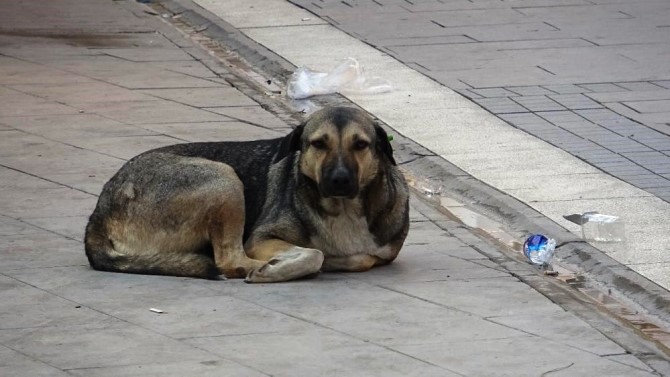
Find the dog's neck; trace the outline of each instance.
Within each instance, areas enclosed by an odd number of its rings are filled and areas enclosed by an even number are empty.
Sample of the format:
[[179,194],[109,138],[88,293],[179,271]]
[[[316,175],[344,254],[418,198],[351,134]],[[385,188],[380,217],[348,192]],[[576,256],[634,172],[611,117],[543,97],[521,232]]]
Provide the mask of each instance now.
[[364,208],[361,200],[359,196],[352,198],[320,198],[318,204],[320,209],[330,216],[339,216],[345,214],[356,217],[362,217],[364,214]]

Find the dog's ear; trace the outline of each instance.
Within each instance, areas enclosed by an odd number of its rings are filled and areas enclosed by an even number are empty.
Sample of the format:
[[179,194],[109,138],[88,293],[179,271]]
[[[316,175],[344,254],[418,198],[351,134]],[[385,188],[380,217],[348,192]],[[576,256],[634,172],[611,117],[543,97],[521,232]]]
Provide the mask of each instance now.
[[375,122],[375,126],[374,126],[376,134],[376,146],[377,152],[386,156],[390,161],[393,165],[397,165],[395,160],[393,156],[393,150],[388,136],[386,132],[379,124]]
[[291,132],[282,139],[279,149],[275,157],[274,164],[278,162],[289,155],[301,149],[301,138],[303,131],[304,127],[304,123],[296,127],[292,132]]

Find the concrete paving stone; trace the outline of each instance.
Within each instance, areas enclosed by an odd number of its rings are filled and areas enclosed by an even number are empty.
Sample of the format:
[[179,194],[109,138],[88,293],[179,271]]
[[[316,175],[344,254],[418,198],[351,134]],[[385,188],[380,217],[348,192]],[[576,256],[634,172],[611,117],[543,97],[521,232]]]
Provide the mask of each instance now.
[[[277,2],[270,3],[263,7],[257,7],[243,0],[236,0],[223,3],[213,0],[196,0],[195,2],[204,8],[216,14],[223,12],[227,15],[226,20],[237,28],[256,28],[276,26],[303,25],[324,24],[324,21],[305,10],[297,9],[291,3]],[[252,14],[262,17],[251,17]]]
[[[211,70],[200,61],[189,60],[191,61],[177,61],[155,62],[151,62],[151,65],[157,67],[170,71],[183,74],[190,76],[209,79],[219,79],[219,75]],[[219,82],[230,86],[225,80]],[[220,69],[222,67],[216,67]]]
[[123,160],[119,160],[118,167],[112,168],[97,168],[93,165],[86,170],[78,173],[52,174],[48,174],[44,177],[53,182],[97,196],[101,191],[104,184],[115,174],[125,161]]
[[483,107],[487,110],[495,114],[516,113],[521,113],[528,112],[528,110],[506,97],[499,98],[490,98],[474,99],[473,101]]
[[550,143],[556,146],[574,155],[574,154],[586,151],[591,151],[600,149],[598,145],[591,142],[592,141],[582,139],[575,136],[574,140],[555,140]]
[[217,359],[214,355],[211,360],[197,362],[193,361],[179,361],[156,364],[143,364],[119,366],[72,369],[67,370],[67,375],[71,375],[83,377],[116,377],[120,376],[133,377],[167,377],[196,376],[201,377],[238,376],[260,377],[267,375],[253,369],[231,361],[223,359]]
[[[384,286],[399,292],[450,308],[456,308],[460,311],[470,313],[477,317],[486,318],[494,316],[504,316],[533,315],[542,316],[561,311],[561,309],[539,293],[520,281],[509,276],[508,277],[481,279],[459,280],[428,282],[387,282]],[[505,299],[501,299],[504,291]]]
[[4,376],[16,376],[27,375],[37,377],[67,377],[69,374],[48,364],[24,355],[16,351],[2,345],[0,345],[0,374]]
[[513,97],[512,100],[516,102],[522,106],[530,111],[534,112],[543,111],[554,111],[565,110],[565,107],[558,103],[545,96],[522,96],[520,97]]
[[267,129],[236,121],[227,121],[225,122],[180,123],[150,124],[144,124],[142,127],[182,140],[192,142],[235,141],[273,138],[283,136],[289,132],[290,128],[283,129],[279,128],[275,129]]
[[415,240],[406,240],[402,250],[411,254],[431,252],[435,252],[444,255],[472,261],[473,260],[484,259],[487,257],[466,245],[457,238],[445,235],[440,236],[440,238],[445,240],[444,245],[438,249],[425,240],[436,239],[436,237],[419,230],[414,230],[416,226],[412,230],[412,232],[417,232],[420,236],[415,237]]
[[[670,100],[651,100],[649,101],[634,101],[624,102],[625,105],[640,113],[670,113]],[[667,118],[670,120],[670,117]]]
[[[244,365],[250,365],[266,374],[276,376],[355,375],[368,372],[380,376],[454,376],[458,375],[446,369],[434,366],[418,358],[409,357],[393,350],[365,342],[327,329],[317,328],[306,331],[268,334],[254,334],[232,337],[213,337],[193,339],[186,341],[190,344]],[[258,359],[259,353],[265,356]]]
[[98,52],[117,57],[123,59],[136,62],[148,62],[181,61],[192,61],[193,57],[182,51],[183,50],[167,47],[155,47],[153,48],[123,48],[103,49],[99,49]]
[[484,97],[471,91],[470,89],[458,89],[449,87],[452,89],[463,96],[469,99],[479,99],[484,98]]
[[471,26],[509,24],[519,23],[528,21],[526,17],[513,9],[474,9],[472,10],[454,10],[446,12],[434,12],[430,13],[430,18],[444,27],[447,28],[462,26]]
[[[558,116],[556,120],[552,120],[552,123],[556,126],[581,136],[585,135],[602,134],[614,134],[608,130],[601,127],[587,120],[583,119],[572,121],[564,121],[560,120],[562,116]],[[620,137],[622,136],[616,135]]]
[[[112,301],[93,304],[95,309],[128,322],[175,339],[186,339],[208,337],[237,336],[251,334],[257,334],[283,332],[298,332],[313,326],[306,322],[250,302],[246,300],[221,295],[202,297],[148,298],[148,302],[131,303],[121,306],[116,302]],[[255,290],[254,286],[244,287],[242,281],[220,281],[219,284],[236,285],[236,290],[242,294],[246,290]],[[169,314],[158,316],[148,310],[149,303]],[[203,284],[203,288],[209,285]]]
[[[44,229],[71,239],[83,242],[85,229],[89,216],[87,215],[80,216],[71,216],[49,217],[24,219],[25,222],[41,229]],[[102,185],[95,193],[96,195],[101,191]]]
[[0,275],[0,297],[4,301],[0,310],[0,317],[4,318],[0,326],[0,330],[10,329],[31,328],[58,326],[79,325],[89,323],[108,323],[112,318],[99,312],[53,295],[8,277]]
[[76,242],[77,247],[70,246],[69,252],[78,257],[83,263],[68,265],[55,265],[50,268],[36,268],[41,266],[24,263],[21,269],[3,270],[4,274],[63,298],[96,309],[98,305],[106,307],[112,302],[119,307],[142,307],[150,314],[155,315],[148,310],[153,307],[159,307],[165,302],[185,297],[205,297],[220,296],[221,292],[213,289],[221,286],[225,289],[233,289],[224,281],[209,281],[187,278],[146,275],[138,275],[98,271],[91,268],[88,263],[82,243]]
[[627,136],[636,132],[646,129],[643,125],[630,119],[620,116],[619,118],[613,119],[609,119],[599,120],[595,122],[597,124],[614,132]]
[[29,62],[22,61],[23,66],[11,65],[0,65],[0,84],[60,84],[58,83],[69,84],[79,82],[93,82],[90,78],[70,73],[64,72],[60,70],[41,66],[38,68]]
[[259,106],[244,106],[240,107],[221,107],[209,108],[206,110],[220,114],[229,118],[262,126],[272,128],[285,128],[287,127],[286,123],[272,114],[266,111]]
[[80,111],[74,107],[57,103],[42,100],[36,97],[30,97],[26,96],[23,100],[14,102],[3,102],[0,106],[0,113],[4,117],[16,117],[36,115],[48,115],[71,114],[76,114]]
[[[539,181],[534,185],[530,185],[520,188],[514,188],[506,186],[504,182],[499,182],[504,189],[514,196],[530,202],[543,201],[558,201],[578,199],[605,199],[611,197],[622,197],[633,198],[651,195],[628,185],[622,185],[619,180],[611,177],[600,174],[579,174],[579,184],[575,181],[576,176],[564,175],[559,175],[553,178],[551,186]],[[588,160],[590,157],[584,157]]]
[[68,104],[87,102],[104,102],[127,101],[141,101],[152,100],[153,98],[149,96],[110,84],[96,81],[94,82],[84,82],[48,84],[37,83],[26,85],[8,85],[10,88],[51,101]]
[[[556,343],[547,344],[545,340],[537,337],[528,336],[521,338],[501,339],[472,342],[466,347],[461,343],[454,343],[446,345],[424,345],[396,347],[401,352],[416,357],[420,355],[424,359],[432,363],[465,375],[490,375],[491,371],[496,371],[494,375],[505,376],[535,376],[545,373],[551,372],[556,375],[571,376],[590,376],[597,375],[620,376],[652,376],[652,373],[633,368],[590,353]],[[475,347],[478,353],[487,357],[472,358],[470,347]]]
[[590,92],[590,90],[571,84],[558,84],[556,85],[543,85],[542,87],[558,94],[572,94],[579,93]]
[[609,109],[587,109],[583,110],[575,110],[574,112],[583,117],[593,122],[599,123],[600,121],[609,120],[618,120],[622,118],[622,116]]
[[622,138],[622,140],[618,141],[603,140],[597,142],[602,146],[613,151],[618,153],[637,152],[652,152],[652,149],[642,144],[630,139]]
[[[252,300],[271,309],[304,320],[303,324],[311,323],[369,342],[386,346],[413,344],[440,343],[447,339],[453,340],[482,339],[522,336],[523,332],[512,330],[504,326],[498,326],[452,307],[439,305],[377,286],[346,280],[329,281],[329,286],[320,283],[315,292],[296,294],[292,289],[278,288],[272,286],[264,287],[248,292],[239,291],[237,295],[247,300]],[[278,329],[274,332],[302,332],[298,329],[289,330]],[[302,330],[309,330],[309,327],[303,326]]]
[[670,180],[660,176],[651,174],[646,176],[635,176],[627,177],[626,180],[629,183],[635,186],[643,189],[654,188],[670,188]]
[[518,126],[523,126],[530,125],[528,126],[539,125],[549,125],[549,123],[545,120],[534,113],[512,113],[508,114],[500,114],[499,117],[504,120],[511,124]]
[[170,89],[159,89],[142,91],[142,92],[156,97],[173,101],[187,105],[197,107],[243,106],[254,106],[259,104],[254,101],[234,88],[221,86],[216,88],[192,88]]
[[[68,266],[79,266],[88,265],[88,262],[83,252],[83,247],[81,243],[77,241],[68,239],[50,232],[43,230],[37,229],[28,234],[24,234],[4,236],[0,241],[0,253],[2,256],[3,262],[0,268],[1,272],[8,275],[29,268],[35,269],[41,267]],[[37,273],[34,269],[32,273]]]
[[156,148],[183,142],[182,140],[164,135],[159,135],[155,136],[152,135],[148,136],[111,137],[82,140],[78,140],[73,144],[89,150],[94,150],[100,153],[121,159],[128,160],[137,155],[148,150]]
[[[105,171],[119,167],[123,160],[53,141],[37,136],[16,132],[9,131],[4,133],[7,137],[0,141],[2,148],[0,152],[4,166],[41,177],[46,178],[50,175],[83,173],[87,175],[95,174],[96,168]],[[13,174],[3,171],[0,175]]]
[[94,114],[79,113],[75,115],[51,115],[16,117],[0,118],[0,121],[5,123],[16,129],[24,131],[34,135],[39,135],[49,139],[71,144],[78,140],[100,137],[121,136],[138,136],[157,135],[157,132],[153,132]]
[[[24,222],[15,219],[10,217],[0,215],[0,236],[26,234],[30,233],[34,231],[34,227]],[[1,187],[4,189],[6,187]]]
[[619,82],[613,83],[616,85],[632,91],[639,92],[657,91],[661,91],[665,88],[647,81],[638,81],[636,82]]
[[653,151],[651,152],[634,152],[622,153],[626,158],[630,159],[635,162],[642,165],[653,164],[655,165],[668,164],[670,165],[670,157],[659,152]]
[[659,164],[651,165],[645,165],[646,168],[657,174],[663,175],[664,174],[669,174],[670,172],[670,165],[663,163]]
[[625,354],[621,355],[617,355],[606,356],[604,357],[608,359],[622,364],[631,366],[638,369],[650,372],[653,372],[653,370],[634,356],[630,354]]
[[587,83],[582,84],[577,84],[577,86],[581,87],[588,90],[592,92],[600,93],[605,92],[615,92],[628,91],[624,88],[611,83],[593,83],[591,84]]
[[518,86],[514,87],[506,87],[505,89],[513,92],[519,95],[524,96],[529,96],[544,95],[555,94],[555,92],[549,90],[539,86]]
[[660,86],[667,89],[670,89],[670,80],[660,80],[658,81],[652,81],[653,84]]
[[443,35],[439,36],[429,36],[407,37],[395,37],[391,38],[387,37],[369,38],[371,37],[366,38],[366,41],[377,46],[393,47],[400,46],[438,45],[465,43],[475,43],[476,41],[464,35]]
[[[450,161],[457,158],[471,173],[476,179],[481,175],[493,180],[498,179],[518,179],[524,187],[526,178],[535,181],[537,177],[570,174],[588,174],[597,172],[597,169],[574,159],[558,165],[552,166],[552,169],[529,169],[529,167],[537,167],[544,166],[546,160],[542,157],[546,154],[546,150],[541,153],[537,150],[531,150],[527,151],[519,151],[497,152],[497,159],[491,159],[489,154],[483,153],[469,153],[462,156],[456,155],[445,155],[444,158]],[[505,161],[508,165],[504,168],[499,161]]]
[[520,94],[503,88],[474,88],[469,90],[470,91],[484,97],[507,97],[519,95]]
[[583,93],[588,97],[601,103],[621,102],[632,101],[664,100],[670,99],[670,90],[659,87],[656,87],[660,90],[646,91],[642,91],[636,90],[616,92],[592,93]]
[[542,22],[525,22],[518,23],[491,25],[486,25],[486,27],[474,26],[465,26],[451,27],[449,32],[460,34],[464,34],[480,42],[491,42],[518,41],[554,39],[565,39],[571,36],[561,31]]
[[185,105],[168,101],[130,101],[126,102],[114,102],[108,103],[102,102],[77,104],[87,112],[96,114],[129,124],[164,123],[196,122],[215,121],[222,121],[227,119],[211,112],[198,109]]
[[96,324],[44,327],[33,329],[0,330],[0,342],[5,345],[26,355],[62,369],[103,367],[150,363],[169,363],[175,360],[192,361],[208,361],[213,359],[211,354],[158,334],[118,320],[113,323],[108,323],[103,326]]
[[488,320],[497,323],[572,347],[601,356],[620,354],[625,354],[626,352],[622,347],[611,341],[602,334],[573,314],[566,311],[556,311],[556,312],[544,315],[544,321],[537,321],[537,314],[507,316],[495,317],[489,317]]
[[[45,189],[25,188],[22,192],[9,191],[5,192],[0,200],[0,214],[17,218],[26,219],[34,217],[47,217],[70,216],[86,215],[90,213],[94,207],[97,200],[96,196],[65,187],[60,187]],[[58,197],[59,201],[53,201],[52,197]]]
[[581,94],[565,94],[563,95],[549,95],[548,97],[562,105],[567,108],[571,110],[590,109],[602,108],[602,106],[596,102]]
[[568,110],[562,110],[560,111],[539,111],[534,113],[549,122],[556,124],[560,123],[577,122],[583,122],[584,118],[572,111]]
[[[130,89],[149,89],[172,88],[221,87],[221,83],[174,72],[167,70],[157,71],[154,67],[152,70],[148,62],[142,68],[138,67],[132,67],[136,70],[128,72],[102,72],[90,75],[102,81]],[[143,70],[149,70],[148,72]]]
[[485,268],[470,261],[447,255],[448,253],[455,254],[449,247],[435,247],[428,251],[409,248],[401,253],[393,264],[382,268],[372,270],[365,274],[355,275],[357,279],[375,284],[384,284],[390,282],[416,282],[473,279],[481,278],[502,277],[509,276],[505,273],[491,268]]

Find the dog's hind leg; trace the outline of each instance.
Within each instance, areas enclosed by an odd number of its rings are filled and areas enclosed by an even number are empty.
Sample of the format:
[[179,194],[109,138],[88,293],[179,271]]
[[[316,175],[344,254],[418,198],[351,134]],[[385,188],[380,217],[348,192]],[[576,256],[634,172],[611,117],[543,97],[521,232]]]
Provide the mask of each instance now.
[[246,251],[251,258],[267,261],[263,266],[250,272],[244,282],[251,283],[260,283],[279,282],[297,279],[318,273],[324,260],[323,254],[320,250],[308,248],[299,247],[279,239],[270,239],[255,244]]

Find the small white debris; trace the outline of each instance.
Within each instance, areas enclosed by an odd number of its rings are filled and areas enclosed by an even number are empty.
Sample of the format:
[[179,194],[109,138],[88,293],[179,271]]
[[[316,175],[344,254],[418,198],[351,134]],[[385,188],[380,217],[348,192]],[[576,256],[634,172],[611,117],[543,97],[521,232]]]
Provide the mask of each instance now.
[[165,312],[163,310],[155,308],[150,308],[149,310],[152,312],[160,314],[164,314]]
[[308,17],[305,18],[302,18],[301,21],[309,21],[312,19]]

